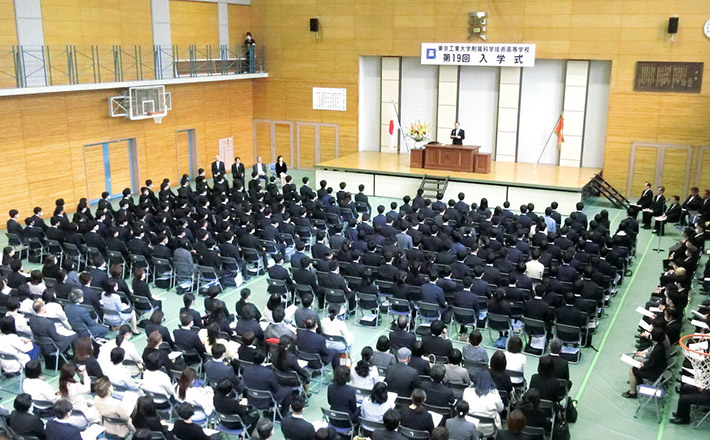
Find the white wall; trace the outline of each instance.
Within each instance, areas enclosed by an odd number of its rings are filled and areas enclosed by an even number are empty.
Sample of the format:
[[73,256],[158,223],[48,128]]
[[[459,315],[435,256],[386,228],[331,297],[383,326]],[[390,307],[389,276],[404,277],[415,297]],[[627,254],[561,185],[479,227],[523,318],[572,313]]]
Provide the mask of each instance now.
[[[535,66],[523,68],[518,140],[518,155],[517,162],[530,163],[535,163],[542,150],[547,139],[562,111],[566,60],[536,60]],[[558,154],[556,138],[553,134],[548,144],[540,163],[553,164],[558,164]]]
[[381,89],[381,57],[369,56],[361,56],[359,62],[359,88],[358,109],[359,113],[358,118],[358,143],[359,151],[380,151],[380,111]]
[[[500,67],[461,67],[459,78],[459,102],[458,119],[466,134],[465,145],[481,145],[481,152],[492,152],[496,141],[498,94]],[[450,121],[451,129],[455,121]]]
[[[409,125],[417,120],[431,125],[430,137],[434,139],[436,135],[437,119],[438,66],[430,65],[421,65],[420,58],[416,57],[402,57],[402,64],[400,113],[402,128],[405,133],[408,129]],[[404,138],[401,134],[400,147],[400,153],[408,153]],[[413,145],[412,139],[405,139],[411,149]]]
[[590,61],[590,67],[585,127],[582,160],[582,167],[603,168],[603,163],[609,102],[609,94],[611,70],[611,61]]

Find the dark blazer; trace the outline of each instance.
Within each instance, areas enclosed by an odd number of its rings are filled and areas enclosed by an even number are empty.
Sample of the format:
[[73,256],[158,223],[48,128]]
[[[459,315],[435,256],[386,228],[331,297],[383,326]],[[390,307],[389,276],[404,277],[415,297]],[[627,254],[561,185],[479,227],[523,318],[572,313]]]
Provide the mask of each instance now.
[[[43,316],[34,315],[29,317],[29,325],[35,338],[42,337],[48,337],[52,339],[61,352],[65,352],[72,344],[77,339],[78,335],[64,336],[58,334],[53,323]],[[40,344],[40,350],[43,355],[49,355],[55,351],[53,346],[49,344]]]
[[[245,425],[250,426],[254,424],[258,419],[258,417],[248,413],[248,406],[240,405],[238,398],[233,398],[229,396],[224,396],[219,393],[216,393],[213,399],[215,410],[222,414],[232,415],[233,414],[239,415]],[[226,427],[232,429],[239,428],[241,427],[222,421],[221,423],[225,425]]]
[[453,347],[451,340],[445,339],[439,336],[428,335],[422,338],[422,350],[423,354],[427,355],[432,354],[439,356],[448,356]]
[[554,366],[554,376],[559,379],[569,380],[569,365],[567,360],[559,356],[548,355],[544,357],[550,357]]
[[402,347],[406,347],[412,350],[416,341],[416,336],[415,334],[398,328],[389,334],[391,348],[397,350]]
[[215,384],[225,378],[230,380],[236,389],[239,389],[240,382],[236,375],[232,366],[226,364],[222,362],[217,362],[211,359],[204,364],[204,367],[206,375],[210,382]]
[[[248,388],[265,391],[270,391],[275,397],[277,401],[281,402],[290,396],[292,392],[289,387],[283,387],[279,385],[277,378],[274,372],[271,368],[260,365],[247,365],[244,367],[243,378]],[[250,397],[248,402],[258,409],[270,406],[270,402],[260,399],[255,399]]]
[[420,383],[419,372],[405,363],[398,363],[388,366],[386,374],[385,381],[388,387],[388,391],[394,392],[401,396],[410,396],[413,389],[418,388]]
[[540,398],[546,400],[550,400],[554,402],[561,400],[564,396],[566,391],[564,386],[558,381],[556,377],[544,377],[538,374],[534,374],[531,379],[529,388],[537,390],[540,394]]
[[390,431],[386,429],[378,429],[373,432],[372,436],[372,440],[408,440],[403,435],[396,431]]
[[330,410],[348,413],[353,421],[357,420],[357,417],[359,413],[359,409],[356,402],[356,396],[355,389],[348,385],[331,384],[328,388],[328,401],[331,407]]
[[[71,327],[76,331],[76,328],[81,326],[82,324],[85,325],[94,337],[103,337],[108,333],[109,328],[99,324],[92,318],[89,311],[77,304],[68,304],[64,309],[68,321]],[[81,336],[90,336],[87,334],[81,334]]]
[[216,177],[217,174],[225,175],[226,173],[225,163],[222,161],[216,162],[218,161],[214,161],[211,165],[211,169],[213,177]]
[[315,430],[312,424],[301,417],[294,417],[291,413],[281,419],[281,428],[284,438],[290,440],[313,440],[315,437]]
[[[459,129],[458,137],[460,135],[460,139],[455,139],[457,138],[452,139],[452,144],[455,145],[463,145],[463,141],[465,138],[465,132],[463,129]],[[451,130],[451,136],[452,136],[456,135],[456,129]]]
[[59,422],[55,420],[50,420],[46,426],[46,440],[82,440],[80,430],[71,424]]
[[[309,353],[315,353],[319,354],[324,364],[327,363],[330,358],[330,353],[326,345],[326,341],[324,337],[312,331],[303,329],[297,329],[297,339],[296,344],[299,350]],[[319,365],[309,365],[313,368],[317,368]]]
[[638,199],[637,204],[643,209],[650,208],[652,203],[653,203],[653,191],[650,189],[644,189],[640,198]]
[[45,439],[45,428],[43,423],[39,416],[31,413],[25,412],[12,411],[8,420],[10,428],[19,436],[35,436],[41,439]]
[[159,331],[162,337],[163,341],[168,343],[172,350],[176,348],[175,342],[174,342],[170,333],[167,328],[159,324],[149,323],[145,325],[145,331],[146,335],[150,335],[153,331]]
[[411,409],[409,406],[404,406],[400,408],[400,412],[402,419],[402,426],[417,430],[426,431],[430,433],[433,431],[434,427],[433,420],[431,415],[425,407],[421,407],[416,410]]
[[187,350],[195,349],[201,357],[205,355],[205,349],[197,333],[190,330],[180,328],[173,331],[175,343],[178,347]]
[[452,389],[441,383],[437,383],[430,381],[422,382],[421,386],[425,391],[427,395],[427,399],[426,402],[431,405],[443,407],[447,407],[453,404],[456,399]]
[[235,180],[239,180],[243,183],[244,183],[245,175],[245,168],[243,163],[238,163],[240,164],[233,163],[231,167],[233,181]]
[[187,423],[182,420],[177,420],[174,424],[172,432],[176,438],[182,440],[186,439],[195,440],[210,440],[210,437],[206,435],[201,426],[193,423]]

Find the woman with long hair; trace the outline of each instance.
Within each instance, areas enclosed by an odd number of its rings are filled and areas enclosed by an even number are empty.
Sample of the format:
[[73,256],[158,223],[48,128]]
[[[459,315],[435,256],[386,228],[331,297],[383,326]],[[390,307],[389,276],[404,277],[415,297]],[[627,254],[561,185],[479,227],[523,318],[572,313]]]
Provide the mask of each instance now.
[[142,359],[147,365],[147,359],[153,352],[157,353],[160,365],[168,372],[174,370],[183,370],[185,366],[184,362],[179,358],[175,359],[175,361],[171,360],[167,351],[160,348],[163,341],[162,336],[159,331],[154,331],[148,335],[148,342],[143,352]]
[[394,408],[394,401],[388,402],[387,384],[383,382],[377,382],[372,389],[370,396],[363,400],[360,411],[360,415],[363,419],[374,422],[382,423],[384,414],[388,410]]
[[239,348],[239,344],[234,341],[220,337],[221,331],[217,323],[212,323],[207,326],[207,335],[204,342],[205,346],[205,350],[207,353],[211,353],[212,347],[217,344],[221,344],[226,348],[225,356],[226,360],[231,362],[232,359],[237,357],[237,352]]
[[504,405],[496,388],[495,384],[488,371],[482,370],[476,373],[473,379],[474,387],[465,388],[462,399],[469,404],[469,413],[474,417],[477,415],[493,419],[495,424],[478,424],[478,430],[485,436],[492,436],[496,429],[501,429],[501,421],[500,414],[504,409]]
[[282,155],[278,155],[277,160],[275,166],[275,170],[276,174],[280,179],[282,188],[285,184],[285,180],[287,173],[288,168],[286,164]]
[[359,360],[353,369],[354,374],[351,374],[351,385],[357,389],[371,390],[379,380],[379,374],[376,367],[371,366],[368,360],[372,355],[372,351],[371,347],[365,347],[362,351],[369,350],[369,356],[367,360],[364,355],[361,360]]
[[27,283],[30,294],[34,297],[40,296],[46,290],[46,286],[43,280],[42,270],[37,269],[30,271],[30,276]]
[[101,301],[104,309],[116,312],[115,314],[104,314],[104,321],[113,326],[118,327],[124,324],[130,323],[132,331],[136,335],[141,334],[137,328],[135,311],[129,305],[122,303],[120,296],[117,293],[117,282],[113,279],[109,279],[106,283],[104,293],[103,291]]
[[152,397],[150,396],[142,396],[137,399],[136,405],[131,416],[131,421],[136,430],[145,429],[151,431],[156,431],[160,432],[165,436],[167,440],[175,440],[173,434],[169,431],[167,426],[162,423],[161,419],[156,410],[156,406]]
[[328,348],[334,349],[340,353],[349,353],[354,339],[353,333],[349,331],[345,322],[338,317],[340,306],[339,304],[330,304],[328,310],[328,316],[321,321],[322,333],[325,335],[341,337],[343,341],[325,341]]
[[208,419],[214,412],[214,406],[213,402],[214,394],[214,390],[210,387],[199,387],[196,382],[197,374],[193,368],[186,368],[182,373],[176,386],[176,400],[179,402],[187,402],[193,405],[196,410],[194,418],[195,422],[200,424]]
[[[309,373],[298,364],[298,359],[291,349],[294,341],[290,336],[284,334],[280,339],[277,349],[272,355],[272,365],[277,371],[285,373],[296,372],[298,375],[306,393],[308,393],[309,385]],[[284,386],[294,387],[299,385],[295,379],[289,380],[279,377],[279,383]]]
[[522,397],[516,409],[522,411],[526,418],[527,422],[527,426],[536,427],[542,427],[546,429],[550,429],[550,422],[547,418],[547,414],[539,406],[541,401],[540,394],[536,389],[529,389]]
[[94,350],[93,341],[88,337],[82,337],[76,340],[74,351],[74,360],[78,366],[83,366],[90,377],[99,378],[104,376],[100,364],[94,356]]
[[[82,412],[88,424],[99,423],[101,420],[101,416],[95,408],[88,403],[83,395],[91,393],[91,383],[85,368],[78,368],[73,362],[67,362],[60,368],[59,391],[60,396],[70,401],[76,416],[78,411]],[[81,377],[78,382],[75,377],[78,371]]]

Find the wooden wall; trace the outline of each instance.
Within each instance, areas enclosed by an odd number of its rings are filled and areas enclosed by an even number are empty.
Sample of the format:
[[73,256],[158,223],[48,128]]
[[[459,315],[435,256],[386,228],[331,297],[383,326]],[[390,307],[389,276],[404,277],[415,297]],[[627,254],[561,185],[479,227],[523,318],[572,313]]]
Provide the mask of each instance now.
[[[611,92],[604,174],[619,190],[625,190],[631,144],[635,142],[666,143],[690,145],[710,145],[710,74],[705,73],[702,94],[690,94],[633,92],[634,65],[638,61],[702,61],[710,64],[710,41],[703,35],[702,25],[710,16],[710,1],[699,0],[417,0],[252,0],[252,32],[256,40],[266,44],[270,79],[255,84],[255,114],[256,118],[339,123],[341,128],[340,152],[345,154],[357,151],[358,58],[362,55],[419,56],[421,42],[454,42],[467,40],[467,13],[485,10],[489,15],[488,42],[504,42],[537,43],[537,58],[612,60]],[[348,112],[311,111],[311,89],[315,86],[348,88]],[[668,17],[677,14],[680,18],[680,30],[673,43],[666,33]],[[317,16],[321,23],[320,39],[316,40],[309,29],[307,20]]]
[[[0,28],[0,72],[14,73],[14,67],[11,50],[12,46],[17,44],[17,36],[14,15],[14,0],[0,0]],[[15,87],[15,78],[6,74],[0,74],[0,87]]]
[[108,117],[108,98],[117,94],[118,90],[107,90],[0,98],[0,130],[3,134],[3,159],[0,164],[0,213],[15,208],[20,210],[22,218],[30,214],[33,206],[43,206],[48,213],[56,198],[63,197],[69,208],[75,207],[78,199],[86,195],[86,181],[83,150],[83,145],[128,138],[136,138],[137,144],[140,182],[151,179],[158,184],[166,176],[176,183],[176,176],[167,174],[174,170],[176,153],[176,131],[195,128],[197,140],[198,166],[208,168],[218,150],[218,138],[234,136],[234,152],[250,164],[253,154],[252,128],[252,79],[225,82],[169,86],[167,90],[172,92],[173,109],[159,126],[151,120],[137,121]]
[[246,32],[251,31],[251,19],[250,6],[246,5],[241,5],[229,4],[228,7],[229,33],[229,43],[232,48],[237,45],[242,45],[244,40],[244,36]]
[[205,45],[212,45],[213,56],[219,56],[219,36],[217,3],[212,3],[178,0],[170,0],[170,12],[172,44],[178,46],[180,52],[180,56],[184,58],[189,45],[193,45],[202,46],[203,51]]

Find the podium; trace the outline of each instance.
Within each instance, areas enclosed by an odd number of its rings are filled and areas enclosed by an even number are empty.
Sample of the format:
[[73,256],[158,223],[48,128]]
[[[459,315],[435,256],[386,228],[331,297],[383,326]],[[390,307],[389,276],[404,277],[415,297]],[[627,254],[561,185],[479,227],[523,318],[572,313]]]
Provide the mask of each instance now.
[[480,146],[445,145],[436,143],[431,143],[426,145],[424,149],[410,151],[410,167],[415,168],[421,168],[435,170],[441,170],[471,173],[491,173],[491,153],[479,153]]

